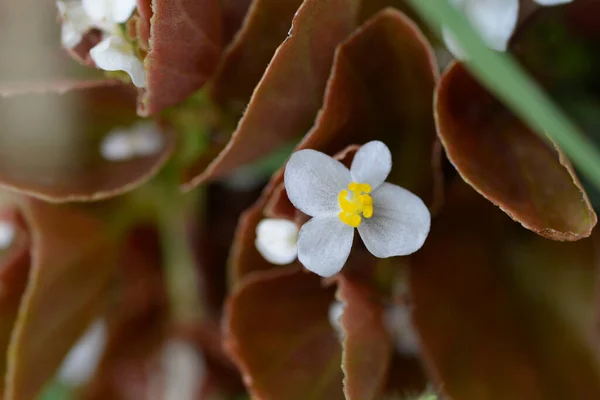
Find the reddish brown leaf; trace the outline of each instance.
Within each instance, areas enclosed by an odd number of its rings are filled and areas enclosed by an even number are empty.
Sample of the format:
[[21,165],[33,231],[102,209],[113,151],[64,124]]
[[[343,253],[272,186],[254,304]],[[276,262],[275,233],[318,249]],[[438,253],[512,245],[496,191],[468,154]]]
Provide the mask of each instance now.
[[213,73],[219,60],[221,49],[221,14],[218,0],[182,0],[178,1],[164,0],[153,0],[152,5],[153,14],[150,31],[150,50],[145,59],[147,75],[147,87],[140,100],[138,111],[141,116],[149,116],[180,102],[199,89]]
[[[17,229],[12,245],[5,251],[0,250],[0,354],[6,355],[14,325],[16,321],[21,298],[25,289],[29,273],[30,261],[29,253],[30,247],[30,239],[28,234],[25,229],[24,222],[18,210],[14,209],[9,209],[0,213],[0,221],[4,221],[13,225]],[[4,356],[0,365],[0,375],[3,376],[6,372],[6,357]],[[0,390],[4,389],[4,380],[0,385]]]
[[375,16],[340,46],[334,65],[332,77],[328,85],[324,106],[315,125],[297,149],[311,148],[330,154],[348,145],[377,139],[386,143],[392,151],[394,164],[389,180],[414,192],[431,205],[435,199],[434,180],[439,174],[439,153],[435,151],[436,141],[432,111],[433,93],[437,75],[437,67],[430,47],[416,25],[400,12],[392,9],[386,9]]
[[185,184],[188,189],[205,180],[221,176],[242,165],[255,160],[291,139],[300,137],[309,129],[320,106],[332,63],[335,48],[355,27],[360,0],[335,0],[324,2],[317,0],[305,0],[294,18],[289,38],[280,46],[255,90],[247,110],[240,121],[237,129],[228,145],[215,161],[204,172],[193,165],[188,175],[194,178]]
[[392,354],[392,344],[383,322],[383,310],[381,302],[376,293],[358,279],[342,274],[336,279],[338,286],[337,298],[346,305],[341,320],[341,325],[344,332],[342,366],[345,375],[344,380],[344,388],[345,398],[349,400],[363,400],[376,399],[385,381]]
[[281,182],[269,193],[268,200],[264,208],[264,214],[270,218],[279,218],[294,219],[296,215],[297,211],[291,203],[286,192],[284,183]]
[[5,400],[32,399],[53,373],[75,341],[80,337],[88,325],[104,306],[109,282],[114,273],[113,253],[102,225],[83,212],[61,206],[52,206],[31,199],[23,209],[31,232],[32,242],[31,259],[32,265],[27,286],[19,311],[19,317],[12,334],[8,355]]
[[135,106],[135,93],[126,85],[119,85],[72,90],[63,94],[51,93],[16,96],[0,100],[0,112],[3,122],[3,131],[0,135],[0,185],[49,201],[76,201],[95,200],[115,196],[138,186],[148,179],[166,162],[174,147],[174,134],[169,130],[161,129],[163,144],[161,151],[154,155],[139,157],[124,161],[107,161],[100,153],[101,142],[112,129],[129,127],[136,121]]
[[599,258],[594,237],[575,243],[564,243],[549,241],[523,229],[478,195],[461,181],[451,193],[442,215],[433,222],[432,231],[423,248],[412,257],[411,286],[415,327],[419,332],[427,365],[439,389],[445,391],[450,398],[465,400],[498,399],[532,400],[587,399],[600,398],[600,348],[597,337],[595,286]]
[[235,35],[241,27],[248,10],[253,0],[221,0],[221,4],[223,23],[223,42],[228,43],[233,39]]
[[213,81],[212,94],[217,103],[229,110],[234,115],[239,116],[247,105],[254,90],[263,75],[277,48],[285,39],[290,29],[292,20],[296,11],[301,4],[303,0],[255,0],[252,5],[241,29],[225,52],[224,57]]
[[596,215],[590,206],[589,201],[569,163],[560,151],[549,145],[528,129],[469,75],[464,66],[456,63],[448,68],[438,88],[436,110],[439,133],[448,156],[464,179],[483,195],[528,229],[554,240],[577,240],[590,234],[597,221]]
[[[419,195],[434,209],[439,205],[441,194],[440,149],[436,137],[432,112],[433,94],[437,76],[435,61],[430,47],[416,26],[398,11],[387,9],[376,16],[340,46],[334,64],[332,76],[328,84],[324,106],[314,126],[297,149],[311,148],[330,154],[354,143],[363,143],[375,139],[384,141],[392,151],[394,164],[390,181],[405,187]],[[283,182],[283,170],[269,184],[268,194]]]
[[157,354],[168,333],[167,323],[168,311],[168,303],[165,291],[163,271],[161,265],[160,243],[154,229],[140,226],[130,232],[123,245],[118,261],[119,268],[113,291],[113,300],[106,314],[109,333],[107,347],[95,376],[85,391],[85,399],[134,399],[144,397],[150,389],[151,374],[159,369]]
[[265,399],[311,400],[318,399],[328,400],[343,399],[341,363],[341,348],[337,337],[328,320],[328,309],[334,298],[334,288],[323,288],[319,276],[308,274],[295,267],[283,267],[279,269],[249,275],[229,299],[225,318],[224,345],[242,372],[245,381],[254,399]]

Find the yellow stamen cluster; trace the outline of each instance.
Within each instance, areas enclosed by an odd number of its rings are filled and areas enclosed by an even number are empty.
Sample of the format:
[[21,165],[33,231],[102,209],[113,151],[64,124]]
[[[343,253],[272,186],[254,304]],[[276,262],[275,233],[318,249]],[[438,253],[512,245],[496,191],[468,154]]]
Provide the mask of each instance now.
[[371,191],[371,186],[367,184],[353,182],[348,185],[348,190],[343,190],[338,194],[338,199],[341,211],[338,216],[342,222],[353,227],[358,227],[362,221],[362,217],[367,218],[371,218],[373,214],[373,202],[372,198],[369,194]]

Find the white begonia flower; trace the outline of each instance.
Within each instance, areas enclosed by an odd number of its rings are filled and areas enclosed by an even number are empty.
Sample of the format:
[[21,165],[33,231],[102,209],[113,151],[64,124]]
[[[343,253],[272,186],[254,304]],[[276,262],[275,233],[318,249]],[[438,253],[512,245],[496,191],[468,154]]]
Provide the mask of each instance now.
[[16,235],[16,230],[13,224],[9,223],[5,221],[0,221],[0,250],[6,249],[10,247],[14,240]]
[[356,227],[368,251],[380,258],[412,254],[422,246],[428,234],[430,226],[430,212],[420,198],[407,190],[395,185],[384,182],[392,168],[391,152],[381,141],[372,141],[362,146],[356,154],[349,171],[341,162],[315,150],[301,150],[292,155],[286,166],[284,178],[287,195],[296,208],[313,218],[303,225],[299,233],[298,246],[298,258],[307,269],[324,277],[330,277],[339,272],[349,256]]
[[[485,43],[492,49],[498,51],[506,51],[508,43],[516,27],[518,21],[519,7],[519,0],[450,0],[451,4],[463,12],[466,17],[480,35]],[[449,51],[457,58],[463,60],[468,58],[450,31],[447,28],[443,28],[443,37]],[[548,6],[563,4],[571,2],[573,0],[535,0],[539,5]]]
[[97,67],[107,71],[124,71],[130,76],[134,85],[138,87],[145,87],[146,81],[146,76],[143,63],[135,53],[133,46],[122,37],[122,31],[119,25],[127,22],[137,7],[136,0],[66,0],[57,2],[57,6],[62,19],[62,43],[65,48],[71,49],[77,46],[91,29],[97,29],[102,31],[103,40],[90,50],[90,55]]
[[106,160],[113,161],[126,161],[138,157],[143,157],[157,154],[164,146],[163,137],[153,124],[149,123],[141,122],[129,128],[118,128],[108,133],[104,138],[100,146],[100,153]]
[[107,327],[104,320],[98,320],[91,324],[91,325],[69,352],[63,361],[58,373],[59,380],[64,383],[74,387],[78,387],[87,383],[95,373],[105,349],[107,341]]
[[260,254],[268,261],[273,264],[280,265],[290,264],[297,259],[297,252],[298,228],[294,222],[286,219],[267,218],[259,222],[256,229],[256,234],[255,245]]

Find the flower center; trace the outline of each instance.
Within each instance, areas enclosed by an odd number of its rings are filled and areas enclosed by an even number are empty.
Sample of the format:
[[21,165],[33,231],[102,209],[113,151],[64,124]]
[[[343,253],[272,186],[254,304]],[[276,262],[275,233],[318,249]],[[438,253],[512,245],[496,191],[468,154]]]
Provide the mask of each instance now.
[[352,182],[348,186],[348,190],[343,190],[339,193],[338,198],[341,212],[339,213],[339,217],[342,222],[353,227],[358,227],[362,221],[362,217],[367,218],[371,218],[373,214],[373,202],[372,198],[369,194],[371,191],[371,187],[369,184]]

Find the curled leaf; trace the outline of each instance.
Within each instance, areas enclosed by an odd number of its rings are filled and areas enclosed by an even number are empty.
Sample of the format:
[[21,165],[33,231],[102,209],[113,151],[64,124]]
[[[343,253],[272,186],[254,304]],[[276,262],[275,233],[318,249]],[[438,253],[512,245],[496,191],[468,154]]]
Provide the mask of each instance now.
[[560,150],[545,142],[526,127],[472,78],[463,65],[454,62],[446,71],[437,92],[436,111],[439,133],[448,156],[465,181],[525,227],[548,238],[556,240],[577,240],[589,235],[598,220],[571,166]]
[[188,173],[189,178],[185,185],[188,189],[203,181],[221,176],[244,164],[251,162],[288,141],[301,136],[308,130],[320,106],[332,63],[336,46],[349,35],[355,26],[359,0],[336,0],[325,2],[314,0],[305,0],[295,15],[289,37],[278,49],[253,94],[248,107],[238,125],[237,129],[228,145],[215,161],[204,171],[193,165]]
[[109,282],[114,273],[114,255],[105,230],[100,222],[81,211],[60,206],[53,206],[31,199],[24,207],[24,214],[31,232],[31,270],[9,347],[5,394],[3,398],[14,400],[33,398],[54,372],[70,348],[105,305]]
[[279,45],[285,40],[290,28],[294,14],[303,0],[256,0],[252,4],[241,29],[226,50],[212,83],[212,95],[217,103],[229,110],[232,114],[238,116],[242,113]]
[[199,89],[213,73],[217,65],[221,51],[221,20],[220,7],[217,0],[182,0],[178,1],[164,0],[152,0],[152,15],[150,26],[150,49],[144,60],[147,73],[147,86],[140,100],[138,111],[141,116],[149,116],[180,102]]
[[383,322],[383,308],[377,293],[358,279],[340,274],[336,280],[338,285],[337,299],[345,304],[344,311],[341,320],[341,325],[344,332],[342,366],[344,373],[344,388],[345,398],[349,400],[362,400],[377,399],[384,384],[392,356],[392,344]]
[[[439,205],[441,194],[440,148],[437,141],[432,113],[433,94],[437,78],[437,69],[431,48],[416,26],[400,12],[392,9],[386,9],[375,16],[339,47],[325,97],[325,103],[314,126],[296,149],[310,148],[332,154],[349,145],[376,140],[384,141],[392,151],[394,164],[390,181],[407,188],[420,196],[434,208]],[[269,183],[268,195],[284,181],[282,170]]]
[[381,140],[392,150],[394,165],[389,180],[416,193],[429,204],[433,203],[437,194],[435,189],[439,179],[439,154],[436,150],[436,140],[432,109],[433,93],[437,78],[437,67],[431,48],[417,26],[401,12],[390,8],[377,14],[340,46],[335,59],[332,75],[327,87],[324,105],[314,126],[297,148],[311,148],[330,154],[351,144],[362,144],[371,140]]
[[328,309],[334,298],[334,288],[323,288],[319,277],[306,273],[295,267],[286,267],[272,271],[258,272],[248,276],[229,299],[225,318],[224,345],[242,372],[245,382],[253,397],[261,399],[275,399],[304,400],[315,399],[332,400],[344,398],[342,390],[341,349],[338,339],[328,320]]
[[[126,85],[114,84],[107,86],[95,86],[64,91],[62,86],[53,87],[58,93],[52,92],[36,95],[21,95],[0,99],[0,112],[3,122],[3,130],[0,134],[0,185],[36,197],[55,202],[96,200],[114,196],[136,187],[151,177],[166,161],[173,150],[175,140],[172,132],[161,127],[156,130],[156,136],[162,146],[154,153],[122,161],[106,160],[101,151],[103,143],[114,130],[126,130],[132,127],[137,118],[135,112],[135,93]],[[32,112],[37,117],[31,118]]]
[[168,302],[165,291],[163,271],[160,264],[160,243],[154,229],[139,225],[127,235],[121,249],[117,262],[112,301],[105,314],[108,328],[108,337],[107,346],[97,372],[85,391],[85,399],[94,399],[125,398],[131,396],[136,398],[143,397],[151,385],[151,374],[159,369],[157,354],[167,335]]

